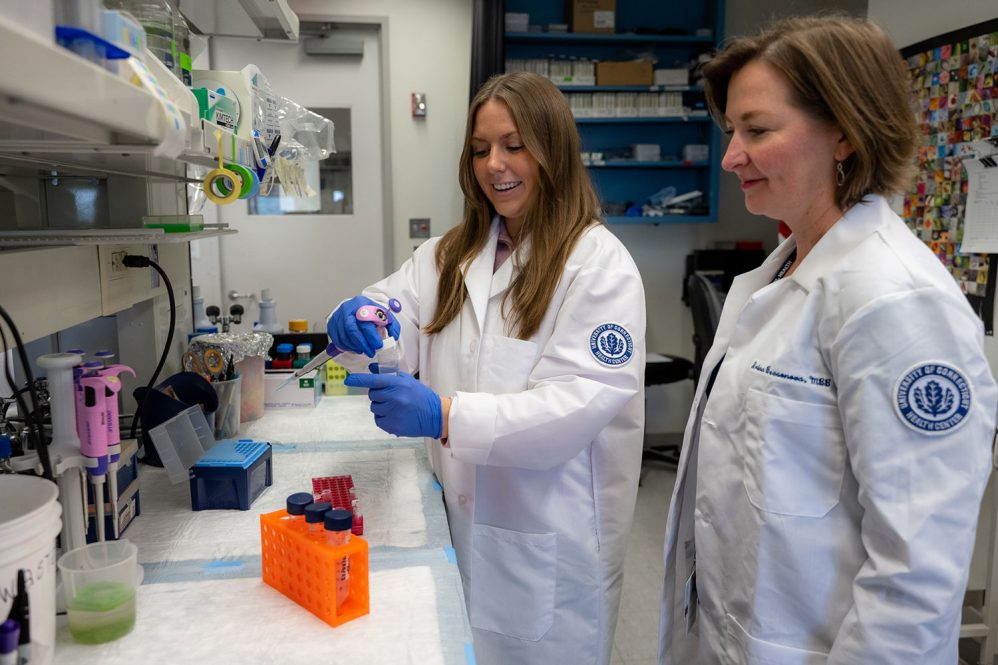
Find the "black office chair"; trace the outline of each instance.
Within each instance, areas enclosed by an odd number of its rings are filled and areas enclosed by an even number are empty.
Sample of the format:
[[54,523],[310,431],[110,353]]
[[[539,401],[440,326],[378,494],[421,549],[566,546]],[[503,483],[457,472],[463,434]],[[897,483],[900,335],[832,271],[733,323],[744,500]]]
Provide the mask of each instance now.
[[718,288],[712,279],[702,273],[694,273],[689,276],[687,283],[687,290],[694,328],[693,337],[694,348],[693,379],[695,384],[698,382],[706,354],[712,345],[726,294]]
[[[694,363],[685,358],[669,354],[657,354],[663,359],[655,359],[650,353],[646,362],[645,379],[644,383],[646,388],[651,385],[665,384],[694,379]],[[644,438],[644,444],[642,460],[663,462],[674,466],[678,466],[682,437],[681,433],[677,442],[674,434],[646,434]],[[664,439],[674,441],[667,443],[656,443]]]
[[[688,278],[686,284],[686,297],[692,313],[693,324],[694,362],[677,356],[665,355],[666,361],[649,360],[646,365],[645,386],[662,384],[691,379],[696,386],[707,351],[713,342],[725,295],[708,276],[694,272]],[[663,444],[654,443],[655,439],[670,438],[675,439],[675,435],[646,434],[642,460],[660,461],[677,467],[682,446],[682,441]]]

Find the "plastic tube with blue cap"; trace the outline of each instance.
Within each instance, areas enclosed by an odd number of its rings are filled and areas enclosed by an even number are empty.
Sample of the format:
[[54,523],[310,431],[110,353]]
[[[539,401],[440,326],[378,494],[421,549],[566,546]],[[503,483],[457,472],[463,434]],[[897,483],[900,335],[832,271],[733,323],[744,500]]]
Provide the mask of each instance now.
[[18,665],[18,646],[20,631],[20,626],[14,619],[9,619],[0,624],[0,665]]

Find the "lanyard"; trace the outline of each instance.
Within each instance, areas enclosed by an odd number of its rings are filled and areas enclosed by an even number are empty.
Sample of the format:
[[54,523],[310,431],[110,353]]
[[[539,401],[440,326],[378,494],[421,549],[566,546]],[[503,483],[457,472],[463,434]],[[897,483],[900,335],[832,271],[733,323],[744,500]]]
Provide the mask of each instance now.
[[795,248],[773,278],[771,283],[782,279],[790,269],[796,259],[797,251]]

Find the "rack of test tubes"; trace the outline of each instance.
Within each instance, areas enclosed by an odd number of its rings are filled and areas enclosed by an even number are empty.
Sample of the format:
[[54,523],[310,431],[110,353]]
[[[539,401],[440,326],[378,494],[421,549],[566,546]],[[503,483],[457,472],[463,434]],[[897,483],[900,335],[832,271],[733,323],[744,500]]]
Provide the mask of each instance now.
[[348,475],[322,477],[312,478],[313,497],[315,501],[321,501],[330,503],[332,507],[351,511],[353,515],[352,534],[357,535],[364,535],[364,520],[355,491],[352,476]]
[[332,508],[329,503],[313,501],[311,493],[303,492],[288,496],[286,509],[260,515],[263,581],[334,627],[369,613],[370,603],[367,541],[350,533],[352,517],[349,511]]

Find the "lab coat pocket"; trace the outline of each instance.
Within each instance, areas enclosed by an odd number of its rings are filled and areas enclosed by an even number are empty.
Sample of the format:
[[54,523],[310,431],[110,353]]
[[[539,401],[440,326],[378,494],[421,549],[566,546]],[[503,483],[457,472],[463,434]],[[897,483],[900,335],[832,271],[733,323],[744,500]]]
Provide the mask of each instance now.
[[732,665],[825,665],[828,657],[825,653],[781,645],[752,637],[730,613],[727,617],[727,651]]
[[557,579],[557,537],[555,533],[524,533],[483,525],[474,525],[471,579],[470,623],[473,627],[528,641],[539,641],[553,625],[555,592]]
[[838,410],[835,405],[804,402],[765,393],[757,389],[751,389],[747,398],[747,431],[744,461],[744,486],[749,499],[759,510],[788,516],[821,518],[838,504],[846,461],[845,443]]
[[535,364],[538,345],[534,342],[485,333],[482,339],[479,366],[479,377],[478,390],[495,394],[504,394],[520,392],[526,389],[530,373]]

